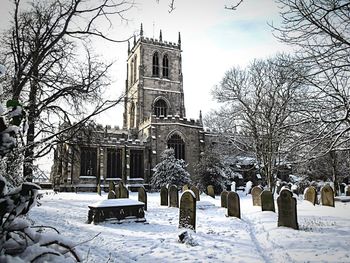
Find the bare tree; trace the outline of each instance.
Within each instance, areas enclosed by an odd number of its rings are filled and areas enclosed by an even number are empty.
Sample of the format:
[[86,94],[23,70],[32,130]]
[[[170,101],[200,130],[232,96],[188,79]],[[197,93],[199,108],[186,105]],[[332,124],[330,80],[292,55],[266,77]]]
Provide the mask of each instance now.
[[14,9],[10,28],[2,37],[2,50],[5,55],[3,59],[8,69],[7,81],[4,85],[4,89],[12,99],[22,101],[26,107],[28,122],[25,144],[25,153],[24,176],[30,180],[32,176],[33,161],[37,157],[46,153],[53,145],[53,140],[58,139],[57,132],[57,123],[64,122],[71,124],[66,130],[85,122],[90,118],[118,103],[121,98],[114,100],[105,100],[102,95],[104,88],[110,83],[107,73],[112,64],[106,64],[93,54],[90,44],[92,36],[109,41],[118,42],[123,41],[111,38],[98,26],[105,23],[111,25],[111,17],[116,16],[124,20],[124,13],[132,7],[134,3],[123,0],[116,1],[110,0],[85,1],[81,0],[66,1],[62,0],[32,1],[27,5],[18,0],[14,0]]
[[252,142],[252,148],[255,153],[256,158],[262,167],[262,171],[271,190],[274,189],[275,182],[274,173],[281,160],[287,156],[286,146],[291,141],[290,137],[297,124],[298,114],[300,105],[298,101],[304,94],[302,82],[299,77],[301,69],[295,68],[288,57],[284,55],[279,55],[272,59],[253,61],[246,69],[234,68],[228,71],[218,87],[212,91],[214,96],[219,102],[225,103],[225,113],[228,118],[234,118],[238,130],[246,136],[251,138]]

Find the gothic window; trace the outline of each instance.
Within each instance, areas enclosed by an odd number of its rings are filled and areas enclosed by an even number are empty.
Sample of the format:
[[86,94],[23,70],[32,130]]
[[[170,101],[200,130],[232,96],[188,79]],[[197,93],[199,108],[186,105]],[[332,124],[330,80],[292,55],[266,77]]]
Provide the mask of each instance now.
[[153,60],[152,75],[155,76],[159,76],[159,57],[157,52],[156,52],[153,54],[153,58],[152,62]]
[[133,79],[135,83],[137,79],[136,74],[137,76],[137,56],[135,56],[134,61],[134,73],[133,71],[134,76]]
[[163,65],[162,69],[163,77],[165,78],[169,78],[169,60],[167,55],[164,55],[163,60]]
[[107,178],[122,178],[122,165],[121,150],[113,149],[107,149]]
[[80,168],[81,166],[80,172],[80,176],[97,176],[97,148],[83,147],[81,148],[80,161]]
[[173,134],[169,139],[167,143],[168,148],[173,148],[175,152],[175,156],[177,159],[181,159],[185,160],[185,144],[181,137],[177,134]]
[[132,102],[130,109],[130,128],[134,128],[135,124],[135,104]]
[[132,85],[134,82],[134,77],[133,79],[134,75],[134,68],[133,70],[134,66],[134,61],[132,60],[130,64],[130,84]]
[[160,99],[156,101],[154,105],[154,114],[158,117],[162,115],[163,116],[167,116],[167,105],[165,101],[161,99]]
[[143,168],[144,167],[143,162],[143,151],[141,150],[130,150],[130,178],[142,178],[144,177],[144,173]]

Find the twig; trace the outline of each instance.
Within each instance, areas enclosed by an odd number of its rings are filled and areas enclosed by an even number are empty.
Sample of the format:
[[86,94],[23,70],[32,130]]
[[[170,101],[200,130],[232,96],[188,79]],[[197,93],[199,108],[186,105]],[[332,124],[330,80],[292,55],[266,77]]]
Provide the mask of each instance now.
[[244,1],[242,0],[240,0],[236,5],[226,6],[225,4],[225,9],[234,10],[236,10],[239,5]]

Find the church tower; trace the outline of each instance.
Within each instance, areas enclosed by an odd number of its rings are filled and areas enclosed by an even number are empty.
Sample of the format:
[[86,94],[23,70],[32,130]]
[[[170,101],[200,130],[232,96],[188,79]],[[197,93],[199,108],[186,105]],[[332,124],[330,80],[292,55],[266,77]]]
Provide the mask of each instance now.
[[148,38],[143,36],[143,29],[141,23],[140,36],[138,40],[134,36],[132,49],[128,45],[126,92],[126,97],[124,107],[123,125],[125,129],[137,132],[141,124],[153,115],[159,117],[174,116],[185,117],[182,68],[181,55],[181,39],[179,34],[177,43],[163,41],[162,31],[160,31],[159,39]]

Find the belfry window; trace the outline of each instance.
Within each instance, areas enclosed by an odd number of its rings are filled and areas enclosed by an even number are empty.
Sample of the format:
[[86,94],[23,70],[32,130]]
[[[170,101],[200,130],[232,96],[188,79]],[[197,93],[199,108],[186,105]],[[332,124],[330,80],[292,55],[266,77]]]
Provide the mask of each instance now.
[[132,86],[134,82],[134,78],[133,80],[134,74],[134,68],[133,70],[134,66],[134,61],[132,60],[130,64],[130,86]]
[[185,160],[185,144],[180,135],[176,134],[173,134],[169,139],[167,143],[168,148],[173,148],[175,153],[175,157],[178,159],[181,159]]
[[163,60],[162,71],[164,79],[165,78],[169,78],[169,60],[167,55],[164,55]]
[[135,83],[137,79],[137,56],[135,56],[134,61],[134,73],[133,71],[134,77],[133,76],[134,83]]
[[130,109],[130,128],[134,128],[135,124],[135,104],[132,102]]
[[157,52],[153,54],[153,58],[152,62],[153,60],[152,75],[155,76],[159,76],[159,57]]
[[167,105],[165,101],[161,99],[160,99],[156,101],[154,105],[154,113],[157,117],[162,116],[167,116]]

